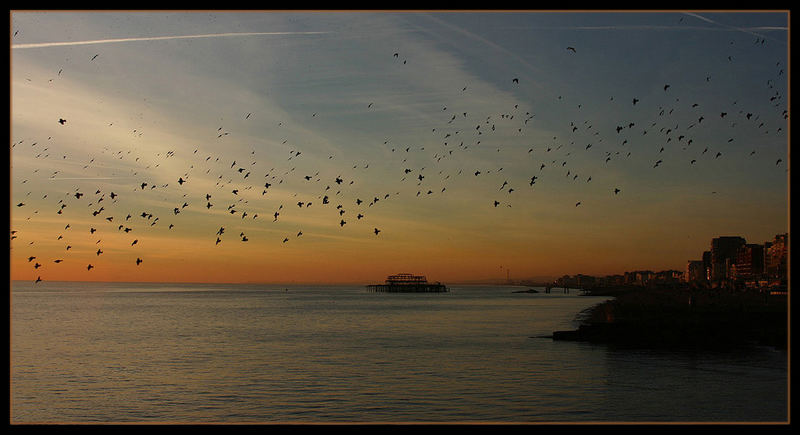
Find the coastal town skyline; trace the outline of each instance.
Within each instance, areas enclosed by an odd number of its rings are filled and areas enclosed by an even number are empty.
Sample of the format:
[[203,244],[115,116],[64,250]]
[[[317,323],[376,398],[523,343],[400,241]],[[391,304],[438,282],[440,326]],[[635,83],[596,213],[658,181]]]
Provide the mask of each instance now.
[[559,12],[282,12],[203,11],[187,12],[13,11],[11,15],[11,280],[82,281],[325,283],[374,283],[393,273],[409,272],[447,283],[550,278],[579,274],[606,276],[632,270],[685,270],[715,237],[736,236],[761,244],[789,231],[788,16],[787,11]]
[[[602,276],[595,276],[580,273],[572,275],[566,274],[555,279],[551,282],[541,282],[540,285],[580,288],[633,286],[645,287],[649,285],[664,286],[677,286],[682,285],[701,288],[754,289],[760,290],[775,289],[786,291],[788,286],[789,266],[788,262],[789,238],[788,233],[777,234],[770,240],[759,243],[748,242],[743,236],[720,236],[711,239],[709,249],[701,252],[696,258],[687,260],[683,269],[660,268],[645,270],[627,270],[623,272]],[[530,284],[531,280],[517,280],[518,284]],[[506,280],[510,284],[514,281]]]

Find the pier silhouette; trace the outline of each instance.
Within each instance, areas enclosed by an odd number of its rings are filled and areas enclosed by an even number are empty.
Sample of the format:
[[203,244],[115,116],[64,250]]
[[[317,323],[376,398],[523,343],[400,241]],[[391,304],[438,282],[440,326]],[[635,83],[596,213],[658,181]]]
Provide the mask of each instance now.
[[447,287],[439,282],[433,283],[429,283],[425,276],[406,273],[400,273],[386,277],[385,284],[374,284],[366,286],[370,291],[377,292],[407,292],[418,293],[445,292],[449,291]]

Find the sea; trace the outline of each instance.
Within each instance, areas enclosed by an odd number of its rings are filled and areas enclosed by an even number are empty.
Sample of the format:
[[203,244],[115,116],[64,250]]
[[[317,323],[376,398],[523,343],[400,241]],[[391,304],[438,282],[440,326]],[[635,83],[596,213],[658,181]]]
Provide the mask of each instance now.
[[300,285],[42,282],[12,281],[10,303],[10,423],[18,424],[154,423],[348,424],[449,423],[787,423],[789,419],[788,351],[763,346],[721,351],[686,351],[618,349],[600,344],[552,341],[552,331],[577,328],[582,311],[609,298],[562,291],[523,293],[528,287],[453,285],[447,293],[374,293],[359,285]]

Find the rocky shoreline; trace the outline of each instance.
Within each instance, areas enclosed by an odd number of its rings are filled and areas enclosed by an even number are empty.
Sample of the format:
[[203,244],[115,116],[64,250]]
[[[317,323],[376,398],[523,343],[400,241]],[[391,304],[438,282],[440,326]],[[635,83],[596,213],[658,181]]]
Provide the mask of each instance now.
[[619,347],[690,349],[716,349],[747,345],[770,346],[781,349],[788,348],[788,309],[787,296],[755,292],[731,292],[724,290],[702,290],[683,288],[660,288],[656,289],[636,288],[607,288],[600,291],[590,291],[586,295],[614,297],[580,314],[581,319],[579,329],[569,331],[554,331],[552,340],[602,343]]

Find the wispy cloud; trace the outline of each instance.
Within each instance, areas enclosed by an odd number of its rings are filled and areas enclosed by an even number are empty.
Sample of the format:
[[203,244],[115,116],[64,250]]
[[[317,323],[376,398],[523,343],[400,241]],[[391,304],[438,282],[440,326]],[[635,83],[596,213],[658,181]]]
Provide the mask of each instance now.
[[421,16],[429,19],[442,27],[445,27],[463,36],[479,42],[489,47],[497,52],[509,58],[513,58],[518,62],[523,65],[534,74],[539,72],[537,68],[522,57],[507,49],[480,36],[473,32],[470,32],[463,28],[449,23],[431,14],[425,14]]
[[686,12],[685,14],[699,19],[710,23],[717,24],[719,24],[710,19],[697,14],[696,13]]
[[150,37],[109,39],[80,41],[16,44],[11,46],[12,49],[45,48],[50,47],[100,44],[127,42],[154,41],[161,40],[213,38],[241,36],[265,36],[288,35],[304,35],[327,34],[333,32],[252,32],[230,33],[207,34],[189,35],[165,36]]
[[762,38],[766,38],[765,35],[760,34],[755,32],[757,30],[788,30],[788,27],[777,27],[773,26],[769,27],[757,27],[751,28],[732,26],[721,23],[700,15],[695,13],[687,12],[685,14],[709,23],[731,30],[737,31],[753,35]]

